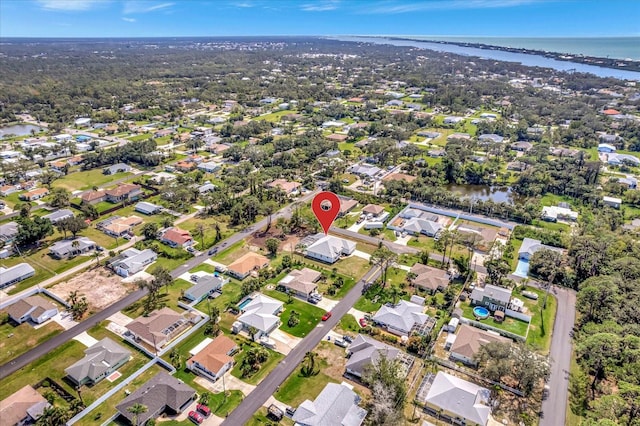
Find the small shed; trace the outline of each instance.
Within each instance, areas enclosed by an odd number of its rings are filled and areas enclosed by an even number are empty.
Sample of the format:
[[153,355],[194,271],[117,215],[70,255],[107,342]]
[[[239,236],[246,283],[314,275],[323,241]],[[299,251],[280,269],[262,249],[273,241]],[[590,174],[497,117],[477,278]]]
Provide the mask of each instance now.
[[444,349],[446,350],[450,350],[450,349],[454,343],[457,337],[455,334],[451,333],[447,336],[445,343],[445,345]]
[[457,318],[452,318],[449,322],[447,328],[450,333],[454,333],[459,323],[459,319]]
[[502,311],[497,310],[494,314],[494,317],[497,322],[501,322],[504,321],[505,315],[506,314]]

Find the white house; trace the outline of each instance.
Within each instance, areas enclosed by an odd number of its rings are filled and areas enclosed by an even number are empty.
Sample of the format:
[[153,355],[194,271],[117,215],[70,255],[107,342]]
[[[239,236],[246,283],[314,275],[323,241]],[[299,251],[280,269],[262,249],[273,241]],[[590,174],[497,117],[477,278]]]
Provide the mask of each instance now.
[[424,401],[426,406],[437,412],[444,414],[452,418],[459,419],[457,424],[476,425],[487,426],[491,409],[489,404],[490,398],[490,391],[485,388],[443,372],[438,372],[433,381]]
[[26,321],[30,321],[37,324],[40,324],[48,320],[57,314],[58,314],[58,309],[54,304],[39,295],[35,295],[21,299],[7,307],[6,310],[12,320],[19,324],[21,324]]
[[342,255],[347,256],[354,252],[356,248],[356,243],[348,240],[328,235],[326,236],[323,235],[315,242],[306,248],[306,256],[313,259],[328,263],[334,263],[340,259]]
[[280,318],[276,315],[283,310],[283,303],[279,301],[258,293],[251,300],[242,310],[242,314],[232,326],[232,332],[237,333],[243,330],[247,331],[252,327],[256,328],[258,333],[252,338],[257,339],[270,333],[280,325]]
[[398,304],[389,306],[385,305],[381,306],[372,319],[375,324],[386,329],[389,332],[397,335],[406,336],[410,334],[414,327],[423,325],[429,320],[429,316],[423,313],[424,307],[401,299]]
[[214,381],[221,377],[225,372],[232,368],[235,360],[231,357],[238,349],[237,344],[231,339],[221,334],[214,339],[200,350],[187,360],[186,364],[187,368],[197,374]]

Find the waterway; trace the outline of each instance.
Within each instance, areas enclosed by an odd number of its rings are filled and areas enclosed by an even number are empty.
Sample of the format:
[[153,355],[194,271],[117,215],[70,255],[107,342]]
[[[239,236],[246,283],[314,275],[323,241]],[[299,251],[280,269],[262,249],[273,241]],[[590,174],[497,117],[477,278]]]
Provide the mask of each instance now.
[[575,70],[576,72],[589,73],[601,77],[612,77],[620,79],[640,81],[640,72],[635,72],[601,67],[566,61],[562,61],[538,55],[501,51],[502,50],[488,50],[478,48],[413,40],[402,40],[377,37],[339,36],[334,38],[342,41],[346,41],[363,43],[384,44],[396,46],[411,47],[419,48],[462,55],[502,61],[519,63],[526,66],[551,68],[556,70],[563,71]]
[[0,128],[0,139],[5,137],[9,135],[17,136],[21,136],[30,135],[32,130],[35,130],[36,133],[43,129],[35,125],[27,124],[17,124],[9,126]]

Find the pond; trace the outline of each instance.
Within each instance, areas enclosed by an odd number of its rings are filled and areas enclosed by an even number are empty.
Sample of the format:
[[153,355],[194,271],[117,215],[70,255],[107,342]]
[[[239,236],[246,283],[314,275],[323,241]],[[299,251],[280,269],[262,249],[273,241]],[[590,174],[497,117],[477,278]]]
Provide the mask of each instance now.
[[451,192],[453,192],[463,197],[467,197],[484,201],[490,200],[496,203],[504,202],[509,203],[516,201],[514,198],[516,197],[511,188],[506,186],[502,187],[497,186],[477,185],[462,185],[450,184],[445,187]]
[[28,124],[18,124],[14,125],[0,128],[0,139],[9,136],[7,135],[19,136],[23,136],[30,135],[33,129],[36,133],[41,131],[43,129],[39,126]]

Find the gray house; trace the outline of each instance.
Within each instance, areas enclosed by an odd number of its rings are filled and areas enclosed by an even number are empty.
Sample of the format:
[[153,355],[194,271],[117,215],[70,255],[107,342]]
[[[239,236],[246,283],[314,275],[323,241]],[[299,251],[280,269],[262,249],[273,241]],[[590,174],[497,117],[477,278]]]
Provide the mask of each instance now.
[[389,359],[394,359],[400,355],[401,351],[396,348],[378,341],[370,337],[359,334],[349,347],[349,358],[346,364],[346,373],[350,374],[357,377],[361,377],[366,367],[367,366],[378,361],[382,355]]
[[470,296],[470,299],[473,304],[483,306],[492,311],[504,311],[508,308],[512,293],[511,289],[508,289],[488,284],[483,288],[475,287]]
[[131,248],[124,251],[109,262],[109,266],[119,275],[123,277],[127,277],[143,270],[147,266],[152,263],[157,259],[157,255],[152,249],[146,249],[141,251],[134,248]]
[[35,275],[35,270],[28,263],[22,263],[9,268],[0,267],[0,289],[16,283],[29,278]]
[[426,406],[437,412],[444,414],[453,419],[459,419],[455,424],[478,425],[487,426],[491,409],[489,404],[490,398],[490,392],[489,390],[462,379],[443,372],[438,372],[433,381],[424,401]]
[[43,323],[54,316],[58,314],[58,309],[54,304],[39,295],[35,295],[21,299],[7,307],[6,310],[12,320],[19,324],[29,321],[38,324]]
[[306,400],[302,402],[295,412],[292,418],[296,424],[303,426],[321,426],[330,425],[353,426],[360,426],[364,421],[367,411],[357,405],[360,401],[360,397],[353,391],[351,387],[345,384],[328,383],[314,401]]
[[135,206],[135,211],[139,212],[146,215],[152,215],[158,213],[162,210],[163,207],[158,205],[142,201],[144,202],[138,202]]
[[47,219],[54,224],[62,220],[75,217],[72,211],[68,209],[62,209],[53,212],[47,215],[43,216],[43,218]]
[[95,242],[85,237],[80,237],[72,240],[62,240],[55,243],[49,248],[49,254],[53,257],[59,259],[63,259],[76,256],[94,249],[97,246]]
[[112,175],[121,172],[127,172],[131,171],[131,166],[128,165],[124,163],[118,163],[111,166],[107,167],[103,169],[103,174]]
[[119,404],[115,407],[123,418],[133,425],[134,415],[127,409],[137,404],[141,404],[147,407],[147,411],[137,415],[137,424],[140,425],[146,424],[148,420],[156,418],[165,411],[169,414],[179,414],[191,404],[196,397],[196,393],[194,389],[165,372],[160,372],[127,397]]
[[18,224],[15,222],[8,222],[8,223],[0,225],[0,242],[11,243],[15,238],[18,234]]
[[107,377],[130,359],[132,353],[107,337],[106,337],[84,351],[86,356],[64,370],[67,375],[75,384],[80,386],[85,384],[92,385],[97,383]]
[[184,297],[192,302],[198,302],[204,299],[218,290],[222,288],[222,286],[228,283],[230,279],[217,275],[206,275],[198,278],[198,282],[184,292]]

